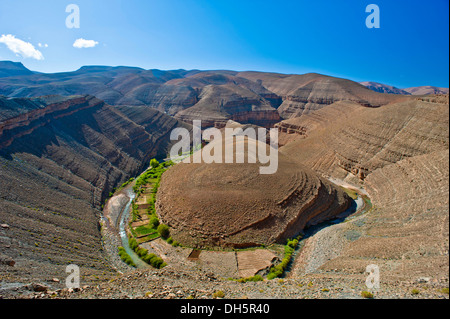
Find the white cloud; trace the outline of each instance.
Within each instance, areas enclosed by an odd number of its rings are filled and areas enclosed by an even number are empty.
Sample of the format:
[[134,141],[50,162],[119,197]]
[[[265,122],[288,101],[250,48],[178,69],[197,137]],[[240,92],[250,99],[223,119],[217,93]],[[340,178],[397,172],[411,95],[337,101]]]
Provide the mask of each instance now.
[[10,34],[6,35],[2,35],[0,38],[0,43],[4,43],[8,49],[15,53],[15,54],[24,58],[32,58],[38,60],[43,60],[44,58],[41,52],[38,50],[30,43],[17,38],[13,35]]
[[95,47],[98,43],[97,41],[91,40],[86,40],[82,38],[79,38],[74,42],[73,47],[78,48],[88,48]]
[[48,46],[48,44],[44,44],[38,43],[38,46],[42,48],[43,47],[47,48]]

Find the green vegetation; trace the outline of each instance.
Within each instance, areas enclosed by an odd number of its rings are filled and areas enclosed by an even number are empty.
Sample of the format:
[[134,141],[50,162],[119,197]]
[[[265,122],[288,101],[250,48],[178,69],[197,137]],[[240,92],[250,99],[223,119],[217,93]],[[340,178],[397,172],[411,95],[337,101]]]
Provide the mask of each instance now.
[[150,220],[148,226],[153,229],[157,229],[157,228],[160,224],[159,219],[157,217],[153,216]]
[[157,168],[159,165],[160,164],[158,160],[154,159],[153,158],[150,162],[150,166],[153,168]]
[[161,176],[168,168],[174,164],[174,163],[170,161],[159,163],[156,159],[152,159],[150,162],[151,167],[138,177],[136,180],[135,187],[134,185],[133,190],[136,194],[141,194],[142,190],[143,192],[142,186],[152,183],[155,185],[152,190],[155,194],[159,186],[159,182],[161,178]]
[[421,292],[417,289],[412,289],[411,294],[413,295],[417,295]]
[[183,161],[186,158],[191,156],[197,151],[203,148],[204,147],[202,143],[200,143],[192,147],[192,149],[188,152],[181,152],[181,149],[178,153],[179,158],[175,159],[176,163]]
[[445,294],[449,294],[449,288],[447,287],[445,288],[443,288],[438,291]]
[[218,298],[222,298],[221,299],[225,297],[225,293],[223,291],[219,290],[220,291],[215,291],[217,292],[213,293],[213,297],[214,299]]
[[131,178],[127,181],[122,184],[119,188],[118,190],[120,190],[124,188],[132,182],[134,181],[134,177]]
[[[136,194],[136,198],[133,202],[132,209],[132,218],[129,229],[132,235],[129,239],[129,246],[140,258],[148,264],[159,269],[167,265],[160,256],[150,253],[145,249],[140,247],[136,238],[139,238],[139,242],[151,240],[160,237],[166,240],[172,245],[176,247],[180,244],[170,237],[170,230],[168,226],[160,223],[155,209],[156,195],[159,187],[162,174],[175,163],[171,161],[160,163],[155,159],[150,160],[150,167],[135,180],[133,190]],[[149,219],[148,224],[135,227],[131,227],[131,223],[142,219],[139,207],[136,203],[138,198],[144,193],[148,196],[147,200],[148,208],[146,209]],[[128,183],[133,181],[129,179]],[[149,187],[152,187],[149,192]]]
[[148,250],[143,248],[139,246],[135,238],[130,238],[129,241],[129,245],[132,250],[145,262],[155,268],[160,269],[166,266],[167,265],[164,261],[163,259],[152,253],[149,254]]
[[361,294],[362,297],[368,299],[373,299],[374,297],[374,295],[370,292],[366,291],[362,291]]
[[354,200],[356,200],[358,198],[358,194],[355,190],[346,188],[341,186],[341,187],[344,191],[346,193]]
[[142,259],[143,260],[148,264],[149,264],[155,268],[160,269],[166,266],[167,265],[163,260],[163,259],[152,253],[151,253],[143,256]]
[[122,261],[123,261],[129,265],[135,267],[137,267],[131,258],[122,246],[120,246],[119,248],[118,246],[119,255]]
[[150,235],[151,235],[156,233],[154,229],[154,228],[149,225],[143,225],[134,229],[134,230],[137,235],[137,236]]
[[161,237],[165,239],[168,239],[170,235],[170,231],[169,226],[168,226],[164,224],[160,224],[157,228],[157,230]]
[[167,244],[168,243],[174,247],[177,247],[181,245],[175,240],[171,237],[170,236],[167,240]]
[[240,283],[253,282],[264,281],[264,279],[263,277],[259,275],[257,275],[253,276],[244,278],[234,279],[236,278],[229,278],[229,280],[236,281]]
[[135,238],[131,238],[130,240],[129,238],[129,245],[130,247],[133,251],[137,251],[135,250],[139,247],[137,242]]
[[[160,163],[155,159],[150,160],[150,168],[138,177],[132,190],[139,196],[143,193],[145,188],[149,185],[153,185],[150,191],[151,196],[148,197],[147,202],[148,206],[147,213],[149,217],[149,221],[148,225],[136,227],[134,230],[131,226],[130,228],[134,236],[139,237],[147,235],[144,240],[151,240],[160,236],[166,240],[170,237],[170,231],[168,225],[161,226],[155,209],[156,195],[159,187],[162,174],[171,166],[175,164],[171,161]],[[132,222],[137,221],[140,216],[137,205],[133,203],[132,212]],[[172,240],[171,244],[174,246],[179,246],[178,242]]]
[[134,222],[138,220],[139,216],[138,207],[134,202],[134,201],[133,199],[132,206],[132,212],[131,210],[132,218],[132,222]]
[[291,240],[288,240],[286,246],[285,245],[284,257],[281,263],[271,268],[267,277],[270,280],[283,276],[283,275],[292,259],[292,256],[301,238],[301,236]]

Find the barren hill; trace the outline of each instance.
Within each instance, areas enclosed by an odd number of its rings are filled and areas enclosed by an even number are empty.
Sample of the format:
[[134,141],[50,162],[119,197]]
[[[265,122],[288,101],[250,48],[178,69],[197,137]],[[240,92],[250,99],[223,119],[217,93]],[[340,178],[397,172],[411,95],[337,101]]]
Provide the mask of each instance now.
[[353,81],[317,74],[292,75],[258,72],[240,72],[223,70],[209,71],[192,70],[194,71],[176,70],[171,71],[149,70],[131,67],[85,66],[74,72],[46,74],[31,73],[20,77],[6,76],[0,79],[0,94],[12,97],[33,97],[56,94],[67,96],[77,94],[91,94],[112,105],[146,105],[188,122],[194,119],[202,119],[205,126],[223,125],[228,120],[269,127],[283,119],[299,116],[341,100],[351,100],[365,106],[376,107],[392,102],[398,97],[380,93],[376,93]]
[[421,86],[419,87],[412,87],[404,89],[406,91],[413,95],[420,95],[439,94],[449,94],[449,88],[443,88],[432,86]]
[[[348,208],[350,199],[343,191],[336,188],[310,171],[297,164],[285,156],[279,158],[277,173],[268,175],[259,175],[259,164],[244,163],[240,164],[208,164],[180,163],[164,174],[158,194],[157,211],[163,222],[171,226],[173,238],[189,246],[200,247],[225,246],[238,247],[254,246],[263,244],[280,243],[299,234],[307,226],[334,217]],[[251,144],[255,141],[250,139],[245,142],[225,142],[235,144]]]
[[23,64],[19,62],[5,61],[0,61],[0,78],[4,77],[17,76],[30,75],[34,73],[26,68]]
[[242,72],[237,75],[260,83],[269,90],[281,97],[283,102],[278,109],[281,117],[286,119],[306,114],[341,100],[347,100],[354,101],[362,105],[370,107],[377,107],[395,101],[396,97],[389,95],[375,92],[370,90],[358,83],[352,81],[314,73],[299,75],[289,75],[272,73],[250,72]]
[[388,105],[378,108],[364,108],[354,103],[340,102],[318,111],[307,116],[282,122],[279,126],[290,125],[298,129],[302,128],[308,138],[298,140],[283,147],[283,151],[295,156],[300,162],[312,165],[314,169],[323,172],[334,172],[340,175],[351,173],[362,180],[369,174],[378,168],[394,163],[404,158],[420,155],[448,148],[448,104],[427,102],[420,99],[416,99]]
[[[448,281],[448,227],[449,205],[448,199],[449,163],[448,155],[449,139],[448,119],[449,115],[448,96],[434,97],[417,99],[383,106],[379,108],[363,108],[353,103],[339,102],[300,118],[285,121],[279,124],[280,132],[290,138],[285,138],[286,144],[280,151],[294,157],[301,163],[327,176],[365,187],[374,207],[368,214],[341,225],[336,225],[312,238],[307,246],[311,251],[311,256],[302,255],[292,276],[302,276],[308,268],[311,276],[334,278],[353,278],[370,262],[379,266],[385,281],[413,283],[423,277],[436,283]],[[329,254],[328,259],[306,265],[300,262],[301,258],[315,260],[316,254]],[[318,247],[335,247],[327,250]]]

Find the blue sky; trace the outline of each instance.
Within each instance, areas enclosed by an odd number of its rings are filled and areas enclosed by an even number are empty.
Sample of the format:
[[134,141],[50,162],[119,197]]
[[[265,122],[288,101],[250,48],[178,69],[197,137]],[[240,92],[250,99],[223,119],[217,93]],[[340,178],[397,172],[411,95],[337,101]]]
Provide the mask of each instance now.
[[[251,70],[287,73],[300,73],[315,72],[347,78],[357,81],[375,81],[403,88],[424,85],[449,87],[449,0],[418,1],[414,0],[347,0],[343,1],[329,0],[306,1],[296,0],[127,0],[68,0],[1,0],[0,5],[0,36],[9,34],[34,46],[44,59],[26,58],[12,52],[3,41],[0,45],[0,60],[20,61],[30,69],[43,72],[73,71],[84,65],[124,65],[162,69],[214,69]],[[372,2],[380,7],[380,29],[368,29],[365,24],[366,16],[365,7]],[[66,28],[66,6],[72,3],[80,7],[80,29]],[[96,41],[96,46],[88,48],[74,48],[73,43],[79,38]]]

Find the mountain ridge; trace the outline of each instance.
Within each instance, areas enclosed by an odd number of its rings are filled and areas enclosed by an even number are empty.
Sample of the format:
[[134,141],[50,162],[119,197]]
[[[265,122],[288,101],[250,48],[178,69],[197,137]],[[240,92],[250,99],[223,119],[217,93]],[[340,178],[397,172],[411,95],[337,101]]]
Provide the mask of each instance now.
[[271,127],[282,119],[301,116],[341,100],[351,100],[367,107],[376,107],[393,102],[397,96],[374,92],[353,81],[316,73],[298,74],[286,74],[250,71],[241,72],[229,70],[202,71],[198,70],[146,70],[138,67],[86,65],[73,72],[51,73],[34,73],[22,76],[6,77],[0,78],[0,94],[10,97],[23,97],[30,98],[46,95],[58,95],[67,96],[83,94],[92,95],[112,105],[148,106],[187,122],[197,119],[203,120],[205,126],[222,126],[230,120],[267,127]]
[[420,95],[443,94],[449,94],[449,88],[438,87],[434,86],[423,86],[411,87],[402,89],[392,86],[376,82],[370,81],[359,82],[359,83],[374,91],[382,93],[396,94],[405,95]]

